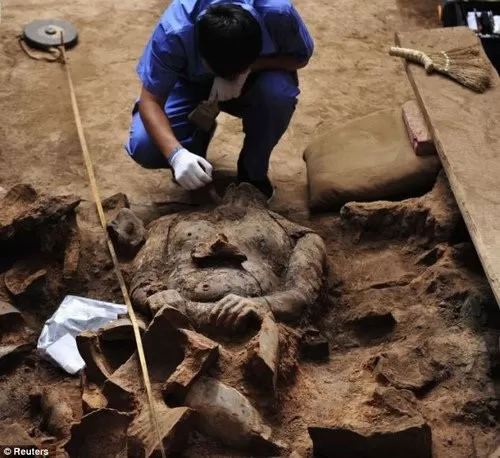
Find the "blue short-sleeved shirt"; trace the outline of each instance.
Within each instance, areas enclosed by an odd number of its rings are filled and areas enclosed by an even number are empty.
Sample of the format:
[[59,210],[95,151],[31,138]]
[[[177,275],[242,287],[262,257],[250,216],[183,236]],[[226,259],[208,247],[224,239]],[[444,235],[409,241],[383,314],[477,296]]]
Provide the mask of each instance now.
[[196,45],[195,30],[196,19],[211,5],[228,3],[240,5],[256,18],[261,26],[263,41],[262,55],[295,55],[299,61],[306,61],[311,57],[314,46],[313,41],[304,23],[290,0],[173,0],[162,16],[145,48],[137,67],[138,74],[145,88],[152,93],[161,97],[168,95],[180,78],[195,82],[204,82],[213,77],[203,65]]

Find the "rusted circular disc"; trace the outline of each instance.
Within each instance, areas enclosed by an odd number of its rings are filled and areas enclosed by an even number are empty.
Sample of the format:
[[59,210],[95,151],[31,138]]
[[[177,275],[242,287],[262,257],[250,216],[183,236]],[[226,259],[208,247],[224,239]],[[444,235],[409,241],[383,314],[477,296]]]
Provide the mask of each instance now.
[[[66,48],[70,48],[77,44],[78,37],[77,30],[73,25],[66,21],[54,19],[48,19],[46,20],[36,20],[25,26],[23,33],[23,39],[28,45],[34,48],[45,49],[50,47],[59,46],[63,42]],[[61,33],[62,32],[63,40],[61,43]]]

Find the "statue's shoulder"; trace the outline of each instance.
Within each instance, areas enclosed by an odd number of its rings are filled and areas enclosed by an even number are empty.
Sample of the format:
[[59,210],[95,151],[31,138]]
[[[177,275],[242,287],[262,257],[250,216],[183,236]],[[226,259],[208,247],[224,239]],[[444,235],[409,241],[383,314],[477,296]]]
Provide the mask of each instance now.
[[302,237],[307,234],[316,234],[316,232],[312,229],[294,222],[275,212],[266,209],[266,213],[278,224],[285,230],[290,237],[294,238],[298,238]]

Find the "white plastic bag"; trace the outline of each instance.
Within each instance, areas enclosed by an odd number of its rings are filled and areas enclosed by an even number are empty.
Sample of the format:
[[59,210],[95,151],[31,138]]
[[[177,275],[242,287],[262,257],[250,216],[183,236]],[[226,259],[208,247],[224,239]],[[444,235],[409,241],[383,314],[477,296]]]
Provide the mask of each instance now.
[[49,320],[45,323],[38,341],[37,348],[42,356],[71,374],[75,374],[81,370],[85,364],[78,351],[75,337],[85,330],[95,330],[116,319],[121,315],[127,313],[126,305],[117,304],[68,295],[64,299],[59,307]]

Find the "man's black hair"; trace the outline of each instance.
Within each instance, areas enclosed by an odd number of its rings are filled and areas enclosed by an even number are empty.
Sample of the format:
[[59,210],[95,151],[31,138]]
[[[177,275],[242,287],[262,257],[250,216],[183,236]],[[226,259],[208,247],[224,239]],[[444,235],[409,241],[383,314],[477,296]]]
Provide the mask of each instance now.
[[201,56],[208,64],[213,72],[218,76],[225,78],[231,78],[248,69],[260,54],[262,47],[262,34],[259,22],[247,11],[240,6],[232,4],[210,6],[197,23],[197,34],[199,51]]

